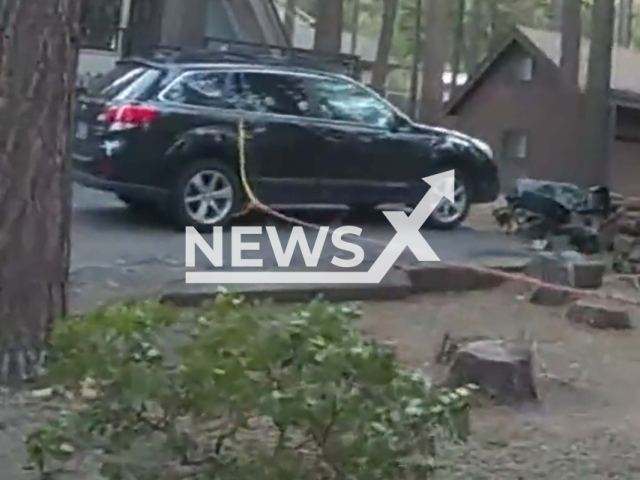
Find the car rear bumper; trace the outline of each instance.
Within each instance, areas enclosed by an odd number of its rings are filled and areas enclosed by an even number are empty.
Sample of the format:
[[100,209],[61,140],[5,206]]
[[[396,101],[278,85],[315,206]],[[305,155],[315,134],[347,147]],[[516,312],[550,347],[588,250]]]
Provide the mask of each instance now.
[[74,170],[73,175],[73,180],[80,185],[90,188],[109,192],[139,200],[162,201],[167,199],[169,192],[161,188],[143,185],[119,182],[106,179],[84,172],[78,170]]

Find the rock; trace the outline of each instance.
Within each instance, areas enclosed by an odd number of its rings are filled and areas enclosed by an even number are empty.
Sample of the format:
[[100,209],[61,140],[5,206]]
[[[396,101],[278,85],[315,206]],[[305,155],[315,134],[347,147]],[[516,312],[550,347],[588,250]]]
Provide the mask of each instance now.
[[606,270],[606,266],[603,262],[592,260],[587,260],[580,263],[573,263],[569,265],[570,269],[570,275],[572,275],[570,285],[575,288],[586,289],[597,289],[602,286],[604,275]]
[[640,245],[634,245],[630,251],[629,250],[627,260],[633,263],[640,263]]
[[555,252],[563,252],[568,250],[572,250],[572,238],[568,235],[554,235],[548,238],[548,243],[546,247],[549,250]]
[[544,306],[560,306],[568,303],[574,298],[569,292],[555,289],[551,287],[538,287],[530,295],[529,301],[533,304]]
[[613,250],[615,240],[619,232],[618,219],[614,218],[612,219],[608,219],[600,225],[598,232],[598,242],[599,246],[602,251],[609,251]]
[[442,365],[450,365],[455,357],[455,356],[460,348],[470,343],[489,339],[484,336],[453,336],[448,332],[446,332],[443,337],[439,351],[435,358],[436,363]]
[[614,259],[612,266],[613,270],[618,273],[622,274],[633,275],[640,273],[640,264],[628,261],[625,255],[617,254]]
[[631,252],[638,241],[638,239],[632,236],[623,234],[620,234],[615,237],[613,245],[614,251],[621,254],[627,255]]
[[528,257],[518,256],[506,256],[484,257],[479,258],[477,262],[480,266],[509,273],[523,273],[532,259]]
[[627,197],[629,198],[625,198],[622,204],[625,209],[631,211],[640,211],[640,197]]
[[630,217],[628,213],[619,220],[618,228],[621,233],[636,236],[640,235],[640,224],[639,220],[634,217]]
[[526,270],[526,274],[539,279],[545,282],[555,284],[587,289],[600,288],[606,268],[603,262],[588,259],[577,252],[568,251],[558,254],[547,252],[542,252],[536,255]]
[[453,291],[459,291],[491,289],[501,285],[504,281],[503,277],[489,271],[481,271],[476,269],[447,265],[443,263],[430,263],[407,267],[406,270],[412,285],[412,293],[417,293]]
[[556,254],[548,252],[539,252],[527,266],[525,273],[530,276],[541,280],[548,283],[552,283],[562,285],[569,285],[570,278],[567,266],[563,260]]
[[566,318],[572,322],[585,325],[597,329],[615,329],[619,330],[632,328],[631,321],[628,312],[624,308],[600,304],[585,300],[579,300],[571,305],[566,314]]
[[636,222],[640,222],[640,211],[632,211],[626,210],[628,211],[624,211],[622,216],[620,217]]
[[510,404],[536,400],[538,396],[534,381],[532,353],[529,349],[520,348],[499,340],[484,340],[469,343],[458,350],[449,373],[448,382],[453,388],[473,384],[477,385],[481,391],[499,403],[506,403]]

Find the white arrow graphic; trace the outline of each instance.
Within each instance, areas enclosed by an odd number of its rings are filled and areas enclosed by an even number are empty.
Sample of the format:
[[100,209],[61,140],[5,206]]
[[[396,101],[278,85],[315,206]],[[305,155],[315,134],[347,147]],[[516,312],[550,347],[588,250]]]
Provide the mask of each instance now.
[[409,216],[403,211],[384,212],[384,214],[396,230],[396,234],[369,270],[365,272],[226,272],[186,272],[186,283],[191,284],[351,284],[379,284],[405,249],[409,248],[420,262],[438,262],[439,258],[421,234],[420,229],[444,197],[454,202],[455,178],[454,169],[438,174],[422,179],[431,187]]

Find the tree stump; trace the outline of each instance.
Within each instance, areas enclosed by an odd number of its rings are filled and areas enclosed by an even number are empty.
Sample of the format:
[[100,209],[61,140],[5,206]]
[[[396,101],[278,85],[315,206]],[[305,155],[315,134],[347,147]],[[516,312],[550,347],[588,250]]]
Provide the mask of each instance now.
[[571,322],[588,326],[592,328],[604,330],[608,329],[619,330],[631,329],[633,326],[628,312],[625,308],[595,303],[587,300],[579,300],[572,304],[567,311],[566,318]]
[[500,340],[485,340],[470,343],[460,348],[456,354],[454,361],[449,373],[448,384],[453,387],[457,387],[472,384],[478,385],[481,391],[498,403],[511,404],[537,400],[538,397],[534,379],[532,353],[530,349],[519,347]]

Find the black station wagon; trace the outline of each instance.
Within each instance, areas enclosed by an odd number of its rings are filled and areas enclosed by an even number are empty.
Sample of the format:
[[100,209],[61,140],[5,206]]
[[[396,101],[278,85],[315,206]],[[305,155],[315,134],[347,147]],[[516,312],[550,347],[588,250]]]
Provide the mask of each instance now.
[[78,97],[73,158],[75,181],[89,187],[116,193],[125,203],[135,206],[154,204],[179,226],[209,227],[221,224],[241,208],[246,198],[240,182],[238,136],[240,121],[245,129],[246,170],[250,184],[262,202],[272,205],[346,205],[352,208],[373,208],[382,204],[416,205],[429,188],[421,178],[447,170],[456,169],[455,203],[445,199],[431,216],[430,225],[437,228],[453,228],[466,218],[471,204],[495,201],[499,191],[498,174],[491,149],[484,142],[454,131],[415,123],[375,92],[348,77],[316,69],[251,62],[217,62],[175,58],[168,62],[137,59],[122,60],[114,70],[90,84]]

